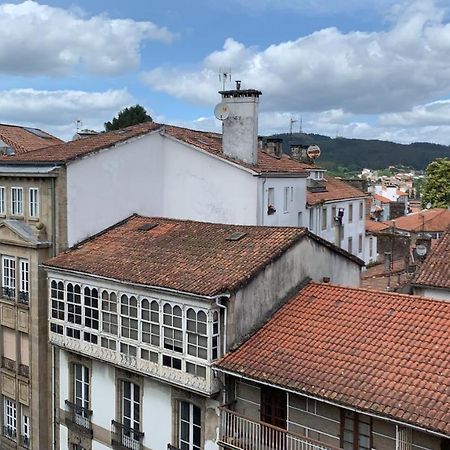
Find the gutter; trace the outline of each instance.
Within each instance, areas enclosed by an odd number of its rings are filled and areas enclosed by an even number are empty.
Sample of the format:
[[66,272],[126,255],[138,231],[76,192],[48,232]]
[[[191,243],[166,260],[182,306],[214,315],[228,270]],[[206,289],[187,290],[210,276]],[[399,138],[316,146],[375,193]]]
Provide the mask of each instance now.
[[448,435],[415,425],[378,414],[369,411],[356,408],[335,402],[322,397],[312,395],[305,392],[297,391],[271,383],[253,378],[220,368],[219,366],[215,365],[215,370],[224,374],[232,376],[248,381],[254,382],[277,389],[281,389],[289,393],[298,395],[302,395],[308,398],[335,406],[340,408],[344,408],[355,412],[371,416],[378,419],[388,421],[403,426],[409,427],[419,431],[429,433],[444,438],[448,439],[450,435]]

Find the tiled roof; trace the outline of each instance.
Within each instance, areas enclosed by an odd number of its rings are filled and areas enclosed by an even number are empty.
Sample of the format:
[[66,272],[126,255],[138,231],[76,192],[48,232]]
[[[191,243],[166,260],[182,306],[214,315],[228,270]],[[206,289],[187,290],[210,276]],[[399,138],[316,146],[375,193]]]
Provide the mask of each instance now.
[[[400,217],[395,219],[395,227],[402,230],[411,231],[444,232],[450,225],[450,209],[442,208],[433,208],[435,209],[423,210],[419,213],[415,213]],[[394,221],[387,221],[386,224],[392,225]]]
[[16,154],[21,154],[41,148],[51,146],[62,143],[63,141],[39,129],[23,127],[14,125],[0,124],[0,140],[1,140],[14,149]]
[[414,280],[414,284],[447,289],[450,289],[450,230],[448,230],[438,242],[424,262]]
[[218,364],[221,369],[250,378],[323,399],[342,405],[450,435],[450,332],[450,302],[435,301],[421,297],[314,283],[310,283],[285,305],[258,331],[236,350],[225,356]]
[[[242,226],[217,224],[169,219],[133,216],[125,221],[88,240],[48,261],[47,266],[80,272],[137,284],[162,287],[202,295],[214,295],[228,291],[233,291],[246,283],[272,261],[310,232],[302,228]],[[232,241],[226,239],[236,232],[247,233],[241,240]],[[155,227],[146,231],[139,229],[145,224],[159,224]]]
[[368,289],[395,291],[404,286],[411,278],[410,274],[406,273],[405,262],[403,259],[398,259],[393,262],[393,266],[391,271],[385,269],[385,264],[383,263],[370,267],[365,271],[361,273],[361,287]]
[[372,220],[366,220],[366,233],[376,233],[387,229],[389,226],[383,222],[376,221]]
[[256,165],[248,164],[224,155],[222,151],[222,138],[220,134],[194,130],[149,122],[106,133],[100,133],[93,136],[38,150],[26,155],[17,155],[13,157],[0,158],[0,162],[9,162],[13,163],[24,162],[67,162],[82,156],[119,144],[128,140],[159,129],[163,133],[226,160],[230,161],[259,173],[296,173],[306,175],[312,166],[297,161],[285,155],[278,158],[258,149],[258,161]]
[[349,184],[330,175],[326,175],[326,191],[322,192],[307,192],[307,201],[308,205],[314,205],[323,201],[343,200],[347,199],[358,198],[366,197],[367,195],[362,191]]
[[382,203],[391,203],[391,200],[388,198],[378,194],[373,194],[373,198],[378,201]]

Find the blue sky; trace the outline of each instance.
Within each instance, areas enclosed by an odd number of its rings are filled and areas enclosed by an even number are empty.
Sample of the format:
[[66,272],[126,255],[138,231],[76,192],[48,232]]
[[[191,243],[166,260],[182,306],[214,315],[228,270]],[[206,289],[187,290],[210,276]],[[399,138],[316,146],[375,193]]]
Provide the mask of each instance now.
[[0,122],[37,126],[66,139],[74,135],[76,119],[81,119],[85,128],[99,129],[123,107],[138,103],[146,107],[155,120],[201,129],[220,129],[220,124],[213,118],[213,107],[219,100],[219,71],[231,69],[232,79],[241,79],[244,87],[261,89],[260,133],[287,132],[291,117],[303,120],[304,131],[351,137],[390,139],[399,142],[428,141],[450,144],[450,0],[363,0],[246,0],[142,1],[130,0],[28,1],[0,3]]

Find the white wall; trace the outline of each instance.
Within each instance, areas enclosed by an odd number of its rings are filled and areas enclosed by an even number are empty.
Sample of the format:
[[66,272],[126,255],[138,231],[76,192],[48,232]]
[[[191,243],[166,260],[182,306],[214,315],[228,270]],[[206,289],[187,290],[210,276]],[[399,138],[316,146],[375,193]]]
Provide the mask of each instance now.
[[[373,263],[371,262],[375,262],[378,260],[377,245],[377,238],[375,235],[367,234],[365,235],[365,239],[364,246],[365,244],[364,260],[366,264]],[[370,248],[372,245],[372,256],[370,256]]]
[[111,420],[115,419],[115,411],[116,407],[115,398],[115,371],[113,367],[107,364],[101,363],[94,360],[92,362],[91,387],[91,408],[93,412],[91,419],[93,424],[95,424],[107,430],[111,430]]
[[430,298],[441,300],[450,301],[450,290],[442,289],[435,289],[428,287],[414,287],[414,294]]
[[[267,226],[308,226],[306,215],[306,178],[292,178],[288,177],[284,178],[266,177],[268,178],[259,179],[258,186],[260,193],[263,193],[261,205],[259,224]],[[274,188],[274,204],[276,212],[270,215],[268,213],[268,196],[269,188]],[[284,209],[284,188],[289,187],[287,207],[286,212]],[[301,213],[301,223],[299,223],[299,213]],[[291,198],[291,186],[293,189],[293,195]]]

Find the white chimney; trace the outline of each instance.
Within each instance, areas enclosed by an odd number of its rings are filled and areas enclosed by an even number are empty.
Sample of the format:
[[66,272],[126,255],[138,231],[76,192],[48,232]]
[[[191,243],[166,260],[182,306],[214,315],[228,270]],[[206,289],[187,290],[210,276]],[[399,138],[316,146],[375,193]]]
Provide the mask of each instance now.
[[240,90],[240,81],[236,81],[236,90],[219,91],[222,96],[222,101],[229,109],[229,114],[227,118],[223,120],[223,135],[222,142],[224,154],[231,157],[250,164],[256,164],[258,157],[257,149],[258,145],[258,109],[259,97],[262,93],[260,91],[252,89]]

